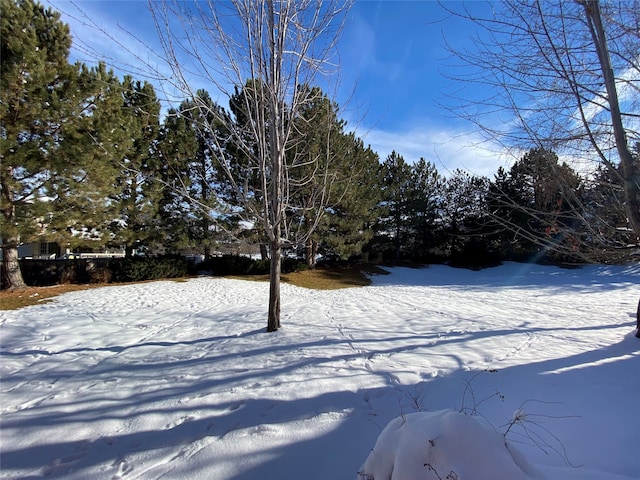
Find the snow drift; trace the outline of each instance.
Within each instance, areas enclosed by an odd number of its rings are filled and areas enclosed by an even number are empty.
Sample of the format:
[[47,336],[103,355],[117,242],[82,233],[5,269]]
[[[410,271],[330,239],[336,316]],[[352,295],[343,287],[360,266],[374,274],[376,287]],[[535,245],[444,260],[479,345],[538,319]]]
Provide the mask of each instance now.
[[358,480],[463,480],[467,479],[482,480],[508,479],[513,480],[526,480],[530,478],[524,471],[530,469],[521,458],[515,459],[503,435],[495,431],[478,417],[474,417],[450,410],[440,410],[432,412],[417,412],[398,417],[391,421],[382,432],[358,475]]

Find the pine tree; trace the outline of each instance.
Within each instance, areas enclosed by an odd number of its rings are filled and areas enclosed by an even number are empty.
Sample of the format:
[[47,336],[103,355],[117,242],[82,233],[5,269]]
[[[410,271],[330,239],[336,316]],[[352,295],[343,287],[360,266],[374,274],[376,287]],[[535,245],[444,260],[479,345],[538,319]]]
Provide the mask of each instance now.
[[164,241],[165,248],[172,254],[190,246],[190,235],[188,227],[192,206],[187,193],[181,196],[180,192],[186,192],[192,180],[189,174],[189,166],[195,159],[199,146],[196,132],[189,119],[179,113],[185,109],[188,102],[184,101],[178,110],[173,108],[169,109],[160,128],[158,139],[154,147],[154,157],[159,164],[157,180],[167,187],[162,190],[158,208],[158,230]]
[[461,257],[466,261],[467,254],[471,249],[486,250],[485,235],[487,196],[490,183],[488,178],[471,175],[463,170],[456,169],[446,182],[442,212],[443,227],[448,236],[450,256],[454,259]]
[[412,251],[416,259],[426,259],[431,249],[437,245],[438,222],[443,194],[444,181],[437,171],[435,165],[421,157],[412,167],[412,176],[408,196],[408,224],[411,234],[409,235]]
[[393,246],[395,260],[399,260],[407,242],[409,217],[408,205],[412,179],[411,167],[400,154],[393,151],[385,160],[382,165],[382,215],[376,230],[389,239]]
[[344,259],[350,256],[362,253],[365,246],[373,237],[372,227],[378,215],[377,207],[380,201],[380,166],[378,156],[370,147],[365,147],[362,141],[352,133],[342,135],[342,142],[336,142],[340,145],[339,156],[341,158],[340,169],[336,172],[338,176],[335,187],[340,193],[335,203],[328,209],[313,237],[313,241],[319,243],[325,251],[335,254]]
[[[589,260],[606,263],[622,263],[630,260],[635,250],[636,236],[629,225],[625,202],[625,191],[621,167],[610,168],[599,166],[593,176],[585,181],[584,202],[584,218],[581,235],[583,243],[580,247],[588,254]],[[636,167],[640,172],[640,143],[636,143],[634,150]]]
[[256,162],[257,153],[269,147],[271,130],[264,128],[263,138],[258,141],[257,131],[268,122],[269,112],[263,93],[267,87],[260,80],[248,79],[243,86],[235,86],[234,93],[229,99],[230,119],[224,123],[235,131],[230,140],[223,145],[215,145],[217,152],[222,153],[216,164],[217,177],[219,181],[219,192],[225,204],[238,211],[246,222],[253,225],[255,230],[254,239],[260,246],[263,259],[268,257],[266,245],[270,242],[266,230],[269,223],[267,211],[270,205],[267,200],[270,192],[268,186],[270,176],[260,174],[261,162]]
[[118,160],[133,144],[128,124],[123,117],[122,103],[123,91],[120,80],[101,62],[97,67],[91,68],[81,65],[78,81],[83,96],[74,100],[81,111],[76,114],[74,122],[66,122],[62,127],[56,156],[66,161],[66,169],[52,179],[47,186],[48,195],[51,199],[47,235],[70,248],[103,248],[111,238],[108,226],[112,218],[112,204],[110,199],[116,187],[112,181],[120,175],[123,167]]
[[2,244],[3,256],[2,287],[17,288],[24,286],[17,259],[17,247],[44,234],[50,239],[72,241],[79,238],[91,236],[91,229],[78,229],[76,219],[82,216],[87,220],[97,209],[104,192],[105,178],[113,177],[112,164],[103,160],[110,157],[120,138],[114,124],[108,124],[103,121],[113,117],[113,100],[120,92],[113,89],[117,82],[112,72],[107,72],[102,64],[95,68],[68,64],[68,53],[71,42],[68,26],[61,22],[59,14],[31,0],[1,0],[1,29],[0,114],[2,121],[0,140],[0,184]]
[[[128,131],[128,137],[112,161],[120,167],[120,172],[115,179],[113,192],[109,198],[113,217],[109,226],[111,233],[111,244],[124,245],[127,258],[132,255],[135,247],[146,246],[154,240],[154,230],[151,228],[157,216],[159,198],[163,187],[161,183],[154,181],[158,167],[152,156],[153,144],[158,136],[160,105],[152,85],[147,82],[134,81],[130,76],[125,76],[122,83],[122,102],[119,114],[120,126]],[[114,125],[113,120],[106,124]]]
[[[165,220],[169,237],[164,241],[171,244],[176,251],[185,248],[201,252],[207,260],[217,240],[216,230],[234,230],[233,213],[228,211],[233,209],[227,177],[221,172],[216,159],[223,157],[227,136],[219,117],[226,114],[223,109],[215,104],[205,90],[198,90],[196,100],[184,100],[177,110],[170,110],[163,126],[157,149],[161,160],[163,175],[163,182],[170,187],[165,192],[162,203],[161,214]],[[207,103],[208,118],[201,118],[205,110],[196,107],[196,102]]]
[[332,188],[336,187],[337,174],[339,160],[334,151],[341,149],[339,145],[342,139],[343,122],[338,119],[338,107],[328,99],[319,88],[303,85],[298,88],[304,90],[307,101],[302,104],[298,114],[293,120],[293,133],[287,146],[287,164],[291,166],[291,178],[293,195],[287,214],[289,227],[287,237],[293,246],[304,245],[306,261],[309,266],[314,266],[317,249],[317,237],[314,233],[325,212],[318,212],[318,207],[327,205],[326,199],[330,198]]
[[2,220],[2,282],[4,287],[15,288],[25,287],[18,264],[17,246],[37,232],[37,225],[29,219],[35,215],[25,212],[36,198],[47,180],[49,171],[57,166],[45,153],[55,142],[59,126],[68,114],[59,96],[75,73],[68,65],[67,58],[71,42],[68,26],[60,22],[58,14],[32,1],[1,0],[2,15],[0,19],[1,56],[0,85],[0,112],[2,123],[0,141]]
[[493,223],[503,232],[499,234],[506,251],[520,259],[527,259],[544,255],[550,256],[578,254],[580,229],[583,223],[581,178],[565,163],[559,164],[557,155],[551,151],[533,148],[512,166],[508,174],[501,168],[490,188],[491,192],[488,201]]

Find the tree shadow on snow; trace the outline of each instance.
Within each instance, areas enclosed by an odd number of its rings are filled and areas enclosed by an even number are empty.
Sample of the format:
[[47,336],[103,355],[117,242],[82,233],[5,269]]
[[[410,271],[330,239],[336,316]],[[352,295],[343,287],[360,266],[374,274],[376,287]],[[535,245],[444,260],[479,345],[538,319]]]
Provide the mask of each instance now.
[[423,269],[395,267],[390,275],[377,277],[373,286],[406,286],[410,287],[423,286],[450,286],[468,289],[505,287],[514,288],[547,287],[551,289],[586,292],[595,290],[600,291],[613,290],[631,285],[637,285],[640,274],[640,265],[618,266],[590,265],[570,269],[560,267],[526,263],[507,262],[502,265],[475,271],[443,265],[431,265]]
[[[338,415],[331,428],[293,443],[263,448],[264,458],[239,470],[236,480],[262,480],[266,478],[345,479],[353,480],[383,427],[394,417],[414,411],[450,408],[480,414],[503,432],[515,409],[522,407],[531,414],[529,428],[534,429],[542,423],[552,434],[556,428],[566,436],[558,435],[556,446],[561,450],[564,443],[603,431],[613,432],[606,442],[638,442],[633,437],[640,429],[636,398],[625,394],[630,391],[640,392],[640,361],[638,341],[630,333],[620,343],[571,356],[501,369],[498,361],[495,370],[479,373],[459,368],[444,376],[431,377],[425,371],[424,380],[412,385],[398,385],[386,371],[377,373],[389,386],[349,391],[335,391],[297,400],[251,399],[223,402],[211,397],[210,414],[200,404],[192,408],[175,400],[208,394],[229,384],[248,383],[265,375],[258,366],[255,370],[234,370],[214,378],[169,381],[152,388],[125,396],[117,388],[101,397],[79,394],[69,400],[59,399],[56,407],[35,405],[29,409],[30,415],[4,415],[2,428],[18,430],[57,425],[72,429],[110,419],[127,423],[151,414],[167,416],[165,428],[142,431],[128,431],[109,435],[99,432],[80,441],[60,439],[24,448],[14,448],[2,442],[2,468],[6,472],[25,468],[51,477],[72,475],[81,479],[83,470],[100,465],[116,471],[135,467],[132,463],[138,454],[151,455],[163,469],[172,460],[196,455],[199,448],[215,448],[214,439],[223,441],[241,433],[259,436],[278,435],[279,427],[295,422],[312,422],[326,414]],[[145,345],[113,347],[106,352],[116,353],[143,346],[167,349],[164,360],[137,364],[105,362],[75,381],[89,383],[99,378],[124,378],[141,374],[156,379],[190,371],[205,363],[213,370],[224,361],[231,361],[236,354],[213,351],[197,359],[172,359],[170,346],[215,344],[238,335],[179,342],[149,342]],[[397,336],[380,340],[366,339],[368,355],[376,356],[422,348],[427,356],[429,346],[471,341],[490,336],[502,336],[522,332],[511,330],[492,330],[446,336],[430,335]],[[355,351],[331,357],[308,355],[269,371],[269,375],[280,375],[294,370],[319,368],[328,362],[362,360],[362,354]],[[289,353],[293,351],[348,343],[346,339],[326,339],[302,343],[253,347],[242,353],[257,358],[264,353]],[[537,459],[546,457],[535,439],[527,438],[526,430],[514,428],[509,438]],[[610,466],[610,471],[640,477],[640,466],[633,471],[618,471],[631,463],[623,456],[628,449],[621,448],[609,458],[598,460]],[[185,460],[174,464],[170,474],[175,478],[188,478],[202,475],[200,463]],[[578,464],[601,456],[599,439],[591,443],[594,448],[581,452],[565,452],[572,462]],[[53,373],[44,371],[23,380],[51,382]],[[578,330],[605,330],[621,326],[614,324],[610,326],[574,328]],[[243,334],[246,338],[259,335],[263,330],[253,330]],[[70,349],[60,353],[85,353],[83,349]],[[599,412],[599,418],[588,418],[595,410]],[[550,459],[551,463],[562,463],[562,459]]]

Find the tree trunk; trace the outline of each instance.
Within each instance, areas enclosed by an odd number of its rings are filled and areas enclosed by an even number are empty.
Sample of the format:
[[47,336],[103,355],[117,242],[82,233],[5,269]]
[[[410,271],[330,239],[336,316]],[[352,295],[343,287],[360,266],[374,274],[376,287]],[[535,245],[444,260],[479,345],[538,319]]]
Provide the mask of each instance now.
[[269,110],[268,116],[270,121],[263,138],[266,142],[262,152],[265,163],[265,172],[262,179],[266,187],[267,175],[266,171],[271,170],[271,184],[265,217],[269,219],[270,226],[267,230],[270,240],[270,288],[267,331],[272,332],[280,329],[280,288],[282,241],[282,222],[284,218],[284,151],[286,139],[283,106],[281,102],[283,85],[281,76],[283,65],[282,60],[284,44],[279,22],[277,29],[275,25],[285,17],[279,19],[272,0],[267,0],[267,10],[269,53],[269,63],[266,75],[268,90],[266,97]]
[[307,241],[305,249],[305,260],[308,267],[314,268],[316,264],[316,259],[318,247],[318,242],[310,238]]
[[316,263],[316,260],[318,252],[318,242],[317,240],[313,240],[312,243],[312,259],[313,265],[311,266],[315,267]]
[[636,337],[640,338],[640,299],[638,303],[637,314],[637,328]]
[[[202,224],[203,240],[205,244],[204,249],[204,260],[206,261],[211,258],[211,248],[209,244],[211,234],[209,231],[210,224],[207,213],[203,213]],[[201,162],[200,168],[203,173],[201,175],[200,184],[202,195],[202,200],[204,205],[208,205],[209,197],[209,185],[205,174],[206,170],[206,160],[203,158]]]
[[615,76],[611,63],[609,49],[600,13],[599,0],[589,0],[584,3],[586,15],[592,22],[592,35],[600,63],[605,85],[615,141],[621,164],[624,184],[625,199],[629,222],[636,235],[640,237],[640,187],[637,181],[637,174],[632,153],[628,145],[626,132],[623,125],[622,114],[620,108]]
[[271,256],[270,261],[270,286],[269,297],[268,320],[267,331],[272,332],[277,331],[280,327],[280,290],[281,268],[281,262],[282,248],[280,239],[275,240],[270,242],[270,252]]
[[20,237],[16,227],[16,204],[14,200],[14,194],[10,186],[8,179],[13,178],[14,172],[12,166],[4,167],[3,173],[0,177],[0,192],[2,209],[0,213],[3,217],[5,224],[9,227],[4,229],[2,236],[2,252],[3,256],[0,268],[0,287],[3,289],[18,289],[26,287],[18,261],[18,246],[20,241]]
[[[638,173],[635,166],[634,157],[627,142],[627,138],[622,119],[614,73],[611,63],[608,45],[601,18],[599,0],[589,0],[584,3],[586,15],[592,22],[590,26],[594,43],[600,63],[605,85],[615,141],[622,168],[622,175],[624,183],[625,201],[627,214],[630,225],[636,236],[640,238],[640,187],[637,181]],[[640,301],[637,312],[637,329],[636,336],[640,339]]]
[[16,289],[26,288],[26,285],[23,279],[18,259],[17,240],[8,238],[10,239],[3,239],[2,249],[3,255],[1,270],[1,284],[3,289],[15,290]]
[[396,222],[395,244],[395,260],[399,262],[401,255],[401,234],[400,219],[397,219]]
[[457,250],[458,244],[458,233],[457,220],[455,216],[452,220],[451,229],[451,249],[450,256],[454,256]]
[[306,264],[308,267],[312,267],[313,265],[312,250],[312,242],[311,238],[308,238],[306,242],[305,249],[305,260]]

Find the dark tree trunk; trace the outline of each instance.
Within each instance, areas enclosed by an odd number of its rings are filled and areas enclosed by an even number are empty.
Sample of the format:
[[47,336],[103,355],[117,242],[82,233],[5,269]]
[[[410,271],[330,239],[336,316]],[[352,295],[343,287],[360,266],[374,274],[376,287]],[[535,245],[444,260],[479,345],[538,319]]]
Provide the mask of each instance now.
[[640,299],[638,303],[637,314],[637,328],[636,337],[640,338]]
[[402,232],[401,221],[401,217],[399,213],[395,217],[395,253],[394,253],[396,261],[399,261],[401,256],[401,240],[402,242],[401,236]]
[[318,247],[318,242],[309,238],[307,242],[305,250],[305,258],[307,266],[311,268],[315,267],[316,263],[316,259]]
[[2,208],[0,212],[6,225],[10,227],[4,229],[2,236],[2,260],[0,268],[0,287],[3,289],[18,289],[26,287],[19,264],[18,257],[18,246],[20,242],[19,234],[16,227],[14,227],[16,220],[16,209],[13,191],[6,180],[13,178],[13,167],[9,166],[4,168],[3,175],[0,175],[0,193],[1,199],[0,204]]
[[268,320],[267,331],[272,332],[277,331],[280,327],[280,290],[281,262],[282,248],[280,240],[278,239],[270,242],[270,252],[271,256],[270,261],[270,286],[269,297]]
[[261,244],[259,245],[261,258],[263,260],[265,260],[269,258],[267,247],[267,245],[263,243],[259,243]]
[[[636,235],[640,235],[640,186],[637,181],[638,175],[634,156],[627,142],[627,134],[625,130],[616,87],[616,82],[610,58],[610,53],[604,28],[602,23],[599,0],[587,0],[584,4],[585,11],[591,30],[592,36],[599,60],[604,80],[615,141],[621,164],[624,184],[625,200],[629,223]],[[640,338],[640,302],[637,311],[637,329],[636,336]]]
[[[211,258],[211,248],[209,244],[211,234],[209,231],[210,224],[208,214],[204,212],[202,220],[202,224],[203,240],[205,244],[204,249],[204,260],[206,261]],[[204,205],[208,205],[209,195],[209,185],[205,173],[207,171],[206,166],[206,159],[202,158],[200,167],[201,173],[200,184],[202,195],[202,201]]]
[[2,247],[3,256],[1,268],[1,284],[3,289],[8,289],[12,290],[26,288],[26,285],[23,279],[19,263],[18,256],[17,243],[11,239],[4,239]]

